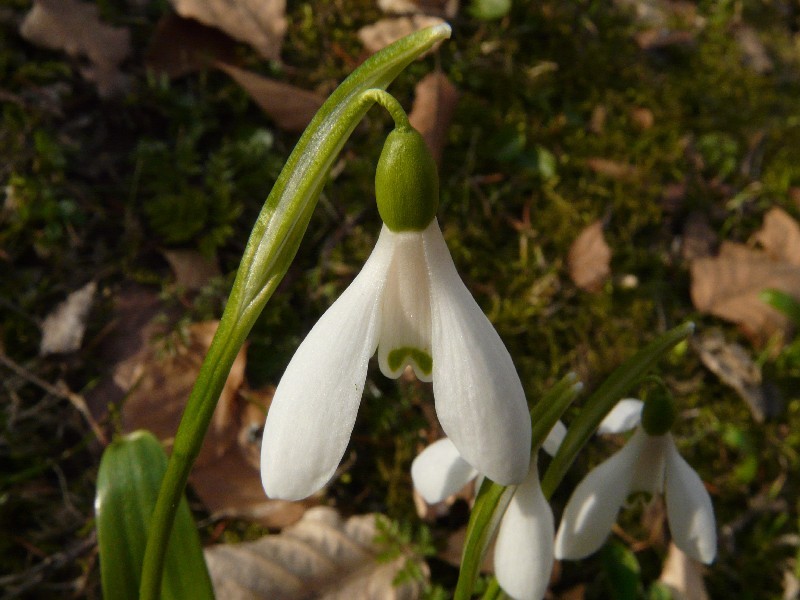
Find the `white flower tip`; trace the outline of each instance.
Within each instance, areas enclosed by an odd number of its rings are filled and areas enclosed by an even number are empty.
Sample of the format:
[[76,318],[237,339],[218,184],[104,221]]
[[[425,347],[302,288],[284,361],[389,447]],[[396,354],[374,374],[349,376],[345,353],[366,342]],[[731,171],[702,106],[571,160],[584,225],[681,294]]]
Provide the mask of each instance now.
[[442,501],[455,493],[477,476],[478,472],[461,457],[451,440],[444,438],[430,445],[412,461],[411,472],[413,483],[415,488],[427,503],[434,504]]
[[452,32],[452,28],[448,22],[444,22],[439,24],[432,27],[432,32],[434,32],[437,37],[441,37],[447,39],[451,38]]
[[567,431],[566,427],[559,419],[555,424],[547,436],[542,444],[542,447],[549,456],[555,456],[566,435]]
[[641,415],[644,403],[640,400],[630,398],[620,400],[606,416],[600,424],[597,431],[600,434],[616,434],[631,430],[637,426],[641,420]]

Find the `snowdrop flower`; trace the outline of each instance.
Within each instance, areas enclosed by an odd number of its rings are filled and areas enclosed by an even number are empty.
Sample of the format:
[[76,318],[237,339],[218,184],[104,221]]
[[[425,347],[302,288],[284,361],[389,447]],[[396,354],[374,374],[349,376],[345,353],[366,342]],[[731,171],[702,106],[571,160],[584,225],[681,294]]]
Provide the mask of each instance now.
[[523,389],[508,351],[458,275],[435,217],[438,200],[438,180],[434,163],[420,135],[411,128],[397,128],[388,137],[376,172],[376,194],[383,225],[375,248],[357,277],[312,329],[294,355],[274,395],[265,426],[261,459],[262,480],[267,496],[297,500],[317,492],[333,475],[349,443],[365,381],[369,358],[376,352],[382,374],[396,379],[409,365],[421,381],[433,382],[434,405],[441,425],[463,456],[494,481],[503,484],[519,483],[529,471],[531,427]]
[[[554,557],[553,548],[554,528],[552,511],[541,490],[537,464],[534,460],[527,476],[516,489],[501,520],[495,545],[494,558],[495,574],[500,585],[506,594],[515,600],[538,600],[543,598],[551,575]],[[412,463],[411,473],[415,488],[429,504],[435,504],[455,493],[471,480],[479,476],[479,472],[462,458],[451,440],[443,438],[427,447]],[[549,454],[554,455],[565,435],[567,429],[558,421],[542,445]]]
[[588,474],[574,491],[565,509],[555,542],[555,558],[578,560],[598,550],[609,535],[620,508],[631,493],[640,491],[664,495],[671,534],[676,545],[690,557],[707,564],[714,561],[717,545],[714,514],[710,497],[698,475],[679,454],[672,436],[669,432],[675,417],[674,403],[666,394],[653,394],[645,403],[631,399],[621,401],[604,420],[599,432],[616,433],[636,427],[636,431],[623,448]]

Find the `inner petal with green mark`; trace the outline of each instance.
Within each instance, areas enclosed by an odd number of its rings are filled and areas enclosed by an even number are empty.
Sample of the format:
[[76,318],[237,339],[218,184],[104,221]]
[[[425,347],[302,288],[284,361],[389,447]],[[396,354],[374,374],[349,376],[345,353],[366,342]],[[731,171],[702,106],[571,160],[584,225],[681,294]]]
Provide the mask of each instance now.
[[432,378],[431,323],[431,307],[429,274],[420,232],[386,232],[393,237],[394,252],[388,272],[384,291],[378,352],[379,365],[384,375],[393,378],[399,377],[407,366],[412,367],[418,379],[429,382]]

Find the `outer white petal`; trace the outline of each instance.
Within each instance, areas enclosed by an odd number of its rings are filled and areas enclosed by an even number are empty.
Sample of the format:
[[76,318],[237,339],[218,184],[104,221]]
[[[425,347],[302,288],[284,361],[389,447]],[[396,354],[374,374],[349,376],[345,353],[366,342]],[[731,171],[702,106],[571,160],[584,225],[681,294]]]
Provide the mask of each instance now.
[[597,432],[601,434],[615,434],[624,432],[635,428],[641,422],[641,413],[643,406],[643,401],[635,399],[621,399],[606,416],[600,424],[598,428]]
[[517,489],[502,519],[496,542],[494,554],[495,575],[504,592],[515,600],[539,600],[544,597],[550,578],[554,559],[553,548],[554,525],[552,511],[542,493],[535,465],[526,479]]
[[435,218],[423,234],[426,256],[430,273],[433,367],[433,383],[436,411],[442,426],[465,460],[495,482],[505,485],[521,482],[528,473],[531,447],[531,425],[523,389],[510,356],[502,341],[459,277]]
[[426,501],[431,504],[439,502],[458,491],[478,475],[478,472],[461,457],[451,440],[443,438],[430,445],[413,460],[411,467],[411,473],[414,486]]
[[665,495],[668,519],[672,536],[675,543],[683,552],[696,560],[709,564],[716,558],[717,540],[714,512],[710,497],[701,479],[686,461],[680,456],[670,435],[666,461]]
[[615,454],[590,472],[575,489],[565,508],[555,541],[555,558],[577,560],[585,557],[599,549],[606,539],[617,517],[619,510],[629,495],[633,474],[644,441],[644,432],[637,431],[625,446]]
[[542,445],[542,449],[551,456],[555,456],[567,432],[565,425],[559,420],[555,424],[545,439]]
[[375,352],[380,321],[380,307],[386,272],[393,250],[393,238],[382,233],[375,248],[359,275],[317,323],[295,353],[275,392],[266,421],[261,451],[261,472],[264,489],[269,497],[295,500],[309,496],[324,486],[334,473],[346,449],[353,428],[365,381],[369,358]]

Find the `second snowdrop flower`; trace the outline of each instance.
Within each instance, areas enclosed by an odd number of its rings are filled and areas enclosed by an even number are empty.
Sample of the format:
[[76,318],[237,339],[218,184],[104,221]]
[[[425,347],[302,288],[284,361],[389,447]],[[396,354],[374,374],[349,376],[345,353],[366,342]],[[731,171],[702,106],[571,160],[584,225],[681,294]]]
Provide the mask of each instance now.
[[377,350],[380,369],[388,377],[397,378],[409,365],[421,381],[432,381],[436,410],[440,423],[463,457],[491,479],[504,485],[519,483],[528,474],[531,428],[524,393],[510,356],[504,344],[459,277],[435,218],[438,201],[438,180],[435,164],[418,132],[409,127],[398,127],[388,137],[376,172],[376,193],[379,211],[384,223],[374,250],[354,281],[316,324],[293,357],[275,393],[266,422],[262,447],[262,479],[266,493],[274,498],[299,499],[315,493],[331,478],[345,451],[352,432],[365,381],[369,359]]
[[622,400],[601,424],[599,432],[616,433],[636,427],[636,431],[623,448],[588,474],[574,491],[565,509],[555,543],[556,558],[578,560],[598,550],[608,536],[620,510],[631,493],[640,491],[664,495],[670,530],[675,544],[689,556],[703,563],[710,563],[715,559],[717,545],[714,514],[710,497],[698,475],[679,454],[670,431],[675,415],[674,404],[668,394],[656,393],[644,403],[632,399]]

